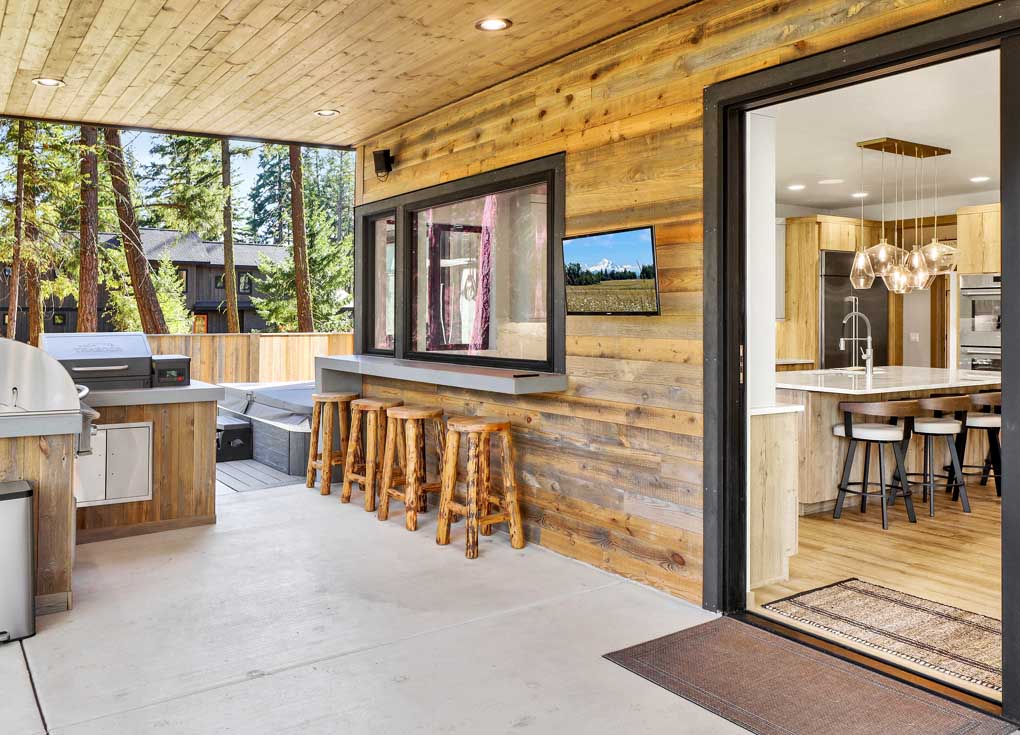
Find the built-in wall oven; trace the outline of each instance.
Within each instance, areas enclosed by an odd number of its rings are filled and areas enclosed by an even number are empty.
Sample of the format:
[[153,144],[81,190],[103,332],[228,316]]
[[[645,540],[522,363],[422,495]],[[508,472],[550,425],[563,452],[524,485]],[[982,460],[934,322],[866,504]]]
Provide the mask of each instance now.
[[960,279],[960,306],[959,310],[960,336],[960,367],[964,369],[1001,372],[1001,275],[962,275]]

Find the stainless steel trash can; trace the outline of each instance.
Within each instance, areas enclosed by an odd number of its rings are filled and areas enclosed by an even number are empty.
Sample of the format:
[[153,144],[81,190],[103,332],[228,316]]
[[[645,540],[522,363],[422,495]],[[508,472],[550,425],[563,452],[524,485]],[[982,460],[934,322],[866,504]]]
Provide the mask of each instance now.
[[33,488],[25,481],[0,483],[0,590],[4,590],[0,597],[0,643],[18,640],[35,635],[34,594],[33,494]]

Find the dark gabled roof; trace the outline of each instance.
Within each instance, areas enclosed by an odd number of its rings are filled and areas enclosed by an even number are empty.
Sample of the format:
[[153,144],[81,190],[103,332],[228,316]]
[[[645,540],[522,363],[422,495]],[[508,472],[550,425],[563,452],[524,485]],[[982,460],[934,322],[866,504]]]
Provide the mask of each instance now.
[[[178,231],[153,228],[140,228],[143,249],[148,260],[157,262],[167,254],[174,263],[191,263],[209,265],[224,265],[222,241],[204,241],[195,233],[182,233]],[[280,246],[246,244],[234,243],[235,267],[255,267],[259,265],[260,255],[264,255],[277,264],[287,257],[287,248]],[[99,243],[114,247],[120,247],[120,234],[102,233]]]

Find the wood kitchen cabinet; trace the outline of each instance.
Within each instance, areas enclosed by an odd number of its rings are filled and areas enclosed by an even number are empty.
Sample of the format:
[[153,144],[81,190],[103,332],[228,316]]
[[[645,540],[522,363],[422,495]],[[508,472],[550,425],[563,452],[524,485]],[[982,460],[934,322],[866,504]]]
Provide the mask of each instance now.
[[988,274],[1001,272],[1001,208],[999,203],[961,208],[957,212],[957,246],[959,250],[958,273],[963,274]]
[[[859,246],[862,234],[861,220],[855,218],[821,215],[787,218],[786,225],[785,319],[777,322],[777,360],[817,359],[819,334],[819,269],[820,253],[826,250],[853,251]],[[863,228],[864,248],[877,244],[881,236],[881,223],[865,219]],[[799,369],[808,369],[815,367],[813,362]]]

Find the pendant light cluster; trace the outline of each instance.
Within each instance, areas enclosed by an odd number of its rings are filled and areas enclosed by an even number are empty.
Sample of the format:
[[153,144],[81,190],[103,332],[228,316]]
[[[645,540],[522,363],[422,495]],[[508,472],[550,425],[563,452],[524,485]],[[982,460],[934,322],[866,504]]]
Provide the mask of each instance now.
[[[881,155],[882,205],[882,236],[878,243],[864,250],[864,203],[861,199],[860,238],[861,247],[856,250],[850,276],[851,283],[854,289],[870,289],[876,277],[881,278],[889,291],[897,295],[930,288],[937,276],[951,273],[956,269],[958,257],[957,249],[938,240],[938,157],[951,153],[948,149],[889,138],[858,142],[861,154],[861,191],[864,191],[864,149],[880,151]],[[933,236],[931,242],[921,246],[920,235],[923,220],[922,205],[924,189],[925,163],[926,159],[934,159],[932,208],[933,218]],[[886,233],[886,153],[893,153],[894,173],[893,177],[894,197],[893,239],[891,243]],[[913,159],[914,224],[912,242],[909,250],[906,233],[906,175],[907,161]]]

